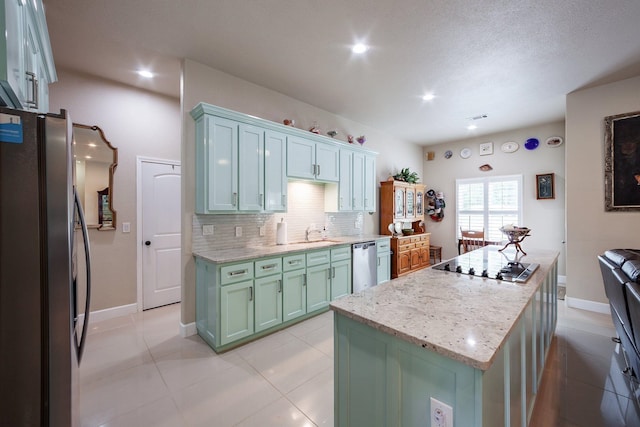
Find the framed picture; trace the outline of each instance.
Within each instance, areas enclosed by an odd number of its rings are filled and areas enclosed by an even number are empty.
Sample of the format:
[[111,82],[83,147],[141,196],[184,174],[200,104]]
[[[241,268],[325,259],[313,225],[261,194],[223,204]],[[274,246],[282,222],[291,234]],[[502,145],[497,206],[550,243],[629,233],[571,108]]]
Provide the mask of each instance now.
[[536,199],[555,199],[554,184],[554,173],[550,173],[546,174],[536,174]]
[[640,111],[605,117],[605,211],[640,211]]

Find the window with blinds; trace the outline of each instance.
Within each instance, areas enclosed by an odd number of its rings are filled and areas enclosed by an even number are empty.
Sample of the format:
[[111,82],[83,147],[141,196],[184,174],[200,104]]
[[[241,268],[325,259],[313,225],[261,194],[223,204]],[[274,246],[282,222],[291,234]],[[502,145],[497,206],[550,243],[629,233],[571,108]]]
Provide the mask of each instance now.
[[504,236],[499,229],[506,224],[520,225],[522,221],[522,175],[517,175],[484,178],[464,179],[456,180],[456,202],[457,233],[460,239],[460,229],[469,230],[485,230],[485,240],[492,241],[502,241]]

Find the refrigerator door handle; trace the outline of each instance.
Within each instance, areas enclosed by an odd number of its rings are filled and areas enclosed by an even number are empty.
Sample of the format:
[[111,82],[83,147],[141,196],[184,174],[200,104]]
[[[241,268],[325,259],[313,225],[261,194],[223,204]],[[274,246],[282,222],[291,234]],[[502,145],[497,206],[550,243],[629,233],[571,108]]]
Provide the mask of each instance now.
[[87,284],[83,325],[81,336],[79,342],[76,334],[74,332],[74,338],[76,342],[76,349],[78,364],[80,363],[83,353],[86,341],[86,337],[90,311],[91,279],[90,250],[88,232],[87,226],[85,221],[84,214],[75,186],[73,190],[74,194],[75,204],[82,229],[83,239],[85,250],[86,274]]

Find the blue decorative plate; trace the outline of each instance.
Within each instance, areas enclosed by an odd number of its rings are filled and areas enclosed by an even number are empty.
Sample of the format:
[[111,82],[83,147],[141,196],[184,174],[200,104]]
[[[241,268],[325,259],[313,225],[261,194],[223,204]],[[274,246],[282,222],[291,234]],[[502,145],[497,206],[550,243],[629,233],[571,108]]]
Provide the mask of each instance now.
[[528,150],[532,150],[536,149],[539,145],[539,140],[536,138],[530,138],[525,142],[524,147]]

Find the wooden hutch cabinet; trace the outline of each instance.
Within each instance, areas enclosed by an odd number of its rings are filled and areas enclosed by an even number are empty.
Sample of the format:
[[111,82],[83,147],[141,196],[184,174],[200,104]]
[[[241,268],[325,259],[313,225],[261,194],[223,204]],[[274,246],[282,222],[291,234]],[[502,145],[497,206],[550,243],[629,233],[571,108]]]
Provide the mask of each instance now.
[[404,236],[394,236],[391,240],[391,277],[396,278],[410,272],[430,266],[429,239],[431,233],[424,233],[424,229],[419,223],[424,221],[425,211],[425,186],[421,184],[412,184],[396,180],[381,182],[380,195],[380,234],[387,235],[393,234],[389,231],[389,224],[400,222],[404,223],[404,227],[413,229],[415,234]]

